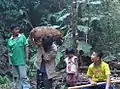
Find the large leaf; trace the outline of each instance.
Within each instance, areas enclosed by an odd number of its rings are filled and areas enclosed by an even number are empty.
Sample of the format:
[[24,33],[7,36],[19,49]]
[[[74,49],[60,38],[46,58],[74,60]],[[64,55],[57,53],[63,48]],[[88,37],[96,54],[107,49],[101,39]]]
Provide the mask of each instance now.
[[35,6],[34,4],[34,8],[35,10],[40,9],[38,7],[40,6],[40,2],[36,2]]
[[30,62],[34,62],[37,58],[37,53],[35,54],[30,58]]
[[54,14],[54,16],[57,20],[57,22],[62,21],[67,18],[70,14],[71,13],[67,13],[69,12],[65,9],[62,10]]
[[92,1],[94,2],[89,2],[89,4],[95,5],[99,5],[103,2],[101,1]]
[[89,18],[88,17],[84,17],[80,19],[84,22],[89,20]]
[[[98,16],[94,16],[90,17],[90,22],[92,22],[94,20],[100,20],[104,17],[106,16],[104,15],[96,15]],[[87,17],[85,17],[80,19],[84,22],[89,20],[89,18]]]
[[25,12],[21,9],[20,8],[19,12],[22,16],[24,13]]
[[66,89],[66,85],[61,85],[60,89]]
[[68,39],[64,40],[63,47],[64,45],[64,48],[72,47],[73,45],[73,38],[72,37],[70,38],[66,38]]
[[55,14],[55,15],[60,17],[61,16],[62,16],[67,12],[66,9],[64,9],[56,13]]
[[103,60],[108,62],[116,59],[116,57],[112,55],[109,55],[105,57],[104,56]]
[[83,41],[79,41],[78,44],[77,50],[78,49],[79,50],[83,50],[85,54],[86,53],[89,53],[91,48],[93,47],[89,44]]
[[57,65],[60,61],[60,59],[63,55],[63,53],[59,50],[58,49],[57,54],[55,60],[55,66],[57,66]]
[[106,16],[104,15],[96,15],[98,16],[91,17],[90,22],[92,22],[94,20],[98,20],[99,21],[104,17]]
[[120,34],[120,31],[116,31],[117,34]]
[[84,31],[82,32],[88,33],[88,32],[90,28],[86,26],[78,25],[77,26],[77,27],[79,31]]
[[60,27],[59,25],[54,25],[51,27],[56,29]]
[[60,61],[60,58],[65,55],[62,53],[64,52],[66,48],[74,46],[73,45],[73,40],[69,35],[64,41],[62,45],[62,46],[59,47],[57,53],[55,60],[55,64],[57,65]]
[[66,14],[59,18],[58,21],[62,21],[67,18],[70,14],[71,13],[66,13]]

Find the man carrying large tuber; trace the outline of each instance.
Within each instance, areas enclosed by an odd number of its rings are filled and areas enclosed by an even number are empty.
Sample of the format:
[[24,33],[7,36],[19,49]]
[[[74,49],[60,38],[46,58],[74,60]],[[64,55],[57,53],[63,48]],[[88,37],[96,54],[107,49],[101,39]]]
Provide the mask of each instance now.
[[[37,54],[36,61],[35,59],[34,65],[36,66],[37,70],[37,89],[39,89],[39,81],[40,83],[39,79],[40,81],[39,77],[40,79],[39,75],[40,75],[42,79],[41,79],[43,82],[44,89],[52,89],[52,81],[54,80],[52,80],[56,75],[57,73],[55,71],[55,59],[57,51],[57,47],[54,43],[54,39],[53,34],[48,33],[46,34],[45,34],[40,37],[36,37],[37,38],[37,42],[36,39],[32,41],[35,41],[35,44],[39,46],[39,48]],[[35,38],[35,36],[35,35],[40,36],[38,35],[39,31],[37,30],[36,32],[35,29],[32,33],[31,31],[32,35],[33,36],[30,36]],[[41,33],[40,34],[41,36]]]

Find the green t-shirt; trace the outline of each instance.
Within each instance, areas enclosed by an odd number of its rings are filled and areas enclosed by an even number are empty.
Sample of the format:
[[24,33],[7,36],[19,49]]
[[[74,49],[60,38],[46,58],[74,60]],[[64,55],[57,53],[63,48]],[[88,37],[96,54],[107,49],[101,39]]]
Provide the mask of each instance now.
[[9,57],[10,55],[9,63],[12,65],[25,65],[25,57],[26,53],[25,49],[28,44],[28,42],[25,36],[23,35],[25,34],[19,34],[17,38],[13,39],[13,37],[9,38],[8,41],[7,45],[8,49]]

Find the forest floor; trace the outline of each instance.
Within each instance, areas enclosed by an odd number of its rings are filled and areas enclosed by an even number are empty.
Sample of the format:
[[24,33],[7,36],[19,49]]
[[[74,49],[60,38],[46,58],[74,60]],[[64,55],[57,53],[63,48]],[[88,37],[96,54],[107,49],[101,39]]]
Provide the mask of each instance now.
[[[66,76],[64,71],[62,71],[60,72],[58,77],[53,80],[55,80],[54,85],[55,86],[60,86],[56,88],[53,89],[65,89],[60,87],[66,84],[65,80],[64,82]],[[120,68],[119,70],[120,66],[119,64],[120,64],[119,62],[114,62],[110,64],[113,68],[112,68],[111,72],[112,70],[112,78],[117,78],[118,80],[118,77],[120,81]],[[14,86],[13,82],[9,83],[3,84],[0,85],[0,89],[14,89],[13,86]],[[86,76],[82,73],[81,75],[80,73],[80,79],[78,80],[82,80],[78,82],[80,82],[78,85],[81,85],[82,82],[82,86],[83,84],[86,85],[83,83],[88,82],[85,80],[87,80]],[[36,78],[34,78],[30,79],[30,81],[31,89],[37,89],[36,86],[37,85],[36,82]],[[114,84],[116,83],[112,84],[114,88],[115,89],[120,89],[120,83],[118,84]]]
[[[0,89],[15,89],[15,88],[13,88],[13,83],[9,83],[9,84],[3,84],[3,85],[0,85]],[[36,88],[36,82],[35,81],[32,81],[32,83],[31,83],[31,88],[30,89],[38,89]],[[114,89],[120,89],[120,84],[113,84]],[[54,88],[54,89],[62,89],[62,88],[61,88],[62,86],[58,88]],[[63,89],[64,89],[64,88]]]
[[[0,89],[15,89],[15,88],[13,88],[14,85],[13,82],[10,83],[7,83],[7,84],[2,84],[0,85]],[[53,89],[66,89],[66,88],[62,88],[63,84],[65,84],[65,82],[63,83],[63,81],[61,81],[59,82],[59,78],[56,83],[58,83],[56,84],[57,87]],[[32,80],[30,80],[31,88],[30,89],[38,89],[36,88],[36,80],[35,79],[34,80],[32,79]],[[120,89],[120,84],[116,84],[114,83],[114,84],[112,84],[114,88],[114,89]],[[83,80],[82,83],[84,83],[83,81],[84,81],[84,79],[80,79]],[[82,78],[82,76],[85,77],[84,75],[81,75]],[[41,88],[41,89],[43,89]],[[61,82],[61,83],[60,83]],[[58,85],[57,85],[58,84]],[[80,84],[81,85],[81,84]],[[83,85],[83,84],[82,85]],[[85,84],[84,84],[85,85]],[[58,87],[59,86],[59,87]]]

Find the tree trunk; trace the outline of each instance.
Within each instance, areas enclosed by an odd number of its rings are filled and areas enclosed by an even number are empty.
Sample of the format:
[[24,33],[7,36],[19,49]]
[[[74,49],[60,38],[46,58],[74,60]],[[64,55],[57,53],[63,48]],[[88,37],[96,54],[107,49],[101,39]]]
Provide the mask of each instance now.
[[76,18],[76,14],[75,10],[76,12],[75,7],[74,0],[71,0],[71,12],[70,13],[72,18],[71,19],[71,25],[73,37],[73,47],[75,51],[75,55],[77,52],[77,46],[76,37],[77,39],[76,35],[76,31],[77,23]]

